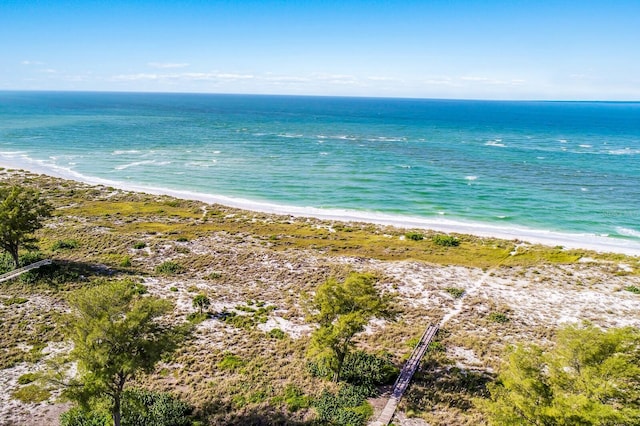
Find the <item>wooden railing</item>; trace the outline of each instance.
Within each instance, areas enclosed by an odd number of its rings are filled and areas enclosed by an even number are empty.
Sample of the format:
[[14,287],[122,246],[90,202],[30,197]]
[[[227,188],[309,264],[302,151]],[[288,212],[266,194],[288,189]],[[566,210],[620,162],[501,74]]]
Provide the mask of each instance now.
[[0,276],[0,283],[9,280],[29,271],[38,268],[42,266],[51,264],[53,260],[45,259],[23,267],[14,270],[4,274]]

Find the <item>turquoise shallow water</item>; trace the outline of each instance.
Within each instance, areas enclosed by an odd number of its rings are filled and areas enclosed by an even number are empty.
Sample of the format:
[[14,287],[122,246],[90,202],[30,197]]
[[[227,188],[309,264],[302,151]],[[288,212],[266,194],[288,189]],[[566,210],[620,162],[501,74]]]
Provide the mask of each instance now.
[[640,242],[640,103],[538,102],[504,102],[222,95],[86,93],[0,92],[0,159],[4,164],[35,165],[46,170],[70,172],[82,177],[106,179],[124,185],[151,186],[178,191],[188,191],[303,208],[340,209],[357,218],[372,214],[424,218],[442,218],[471,223],[524,227],[535,230],[602,235]]

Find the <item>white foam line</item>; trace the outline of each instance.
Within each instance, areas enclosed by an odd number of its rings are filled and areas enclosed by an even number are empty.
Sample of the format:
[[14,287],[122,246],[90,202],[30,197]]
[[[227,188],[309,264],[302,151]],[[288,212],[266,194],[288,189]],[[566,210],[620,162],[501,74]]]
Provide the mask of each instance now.
[[516,239],[530,243],[576,249],[583,249],[640,256],[640,243],[590,234],[574,234],[532,229],[514,226],[508,227],[482,223],[458,221],[441,218],[424,218],[337,209],[324,209],[313,207],[302,207],[255,201],[233,197],[135,184],[126,183],[99,178],[86,176],[70,169],[31,159],[25,156],[19,158],[3,156],[0,152],[0,167],[29,170],[33,172],[84,182],[89,184],[110,186],[124,190],[143,192],[158,195],[170,195],[178,198],[196,200],[212,204],[220,204],[235,208],[272,214],[290,215],[296,217],[312,217],[323,220],[334,220],[344,222],[362,222],[406,228],[428,229],[440,232],[466,234],[482,237],[510,240]]

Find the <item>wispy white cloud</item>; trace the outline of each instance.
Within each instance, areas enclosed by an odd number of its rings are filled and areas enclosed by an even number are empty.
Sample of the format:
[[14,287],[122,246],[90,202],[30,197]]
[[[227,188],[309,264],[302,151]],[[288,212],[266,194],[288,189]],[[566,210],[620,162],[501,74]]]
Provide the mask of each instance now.
[[358,78],[352,75],[339,74],[335,74],[313,73],[310,78],[313,81],[320,82],[337,85],[356,85],[361,83]]
[[458,79],[464,82],[482,83],[489,85],[519,85],[525,83],[525,80],[519,79],[506,79],[508,80],[476,76],[463,76]]
[[187,63],[169,63],[155,62],[151,62],[147,64],[150,67],[160,69],[166,69],[183,68],[187,67],[191,64]]
[[309,77],[291,76],[280,76],[268,75],[263,78],[266,82],[281,83],[306,83],[311,81]]
[[210,73],[192,72],[190,73],[168,73],[164,74],[158,73],[150,73],[122,74],[111,77],[110,81],[159,81],[166,80],[195,81],[218,81],[241,80],[247,80],[254,79],[255,75],[249,74],[219,73]]
[[366,79],[370,81],[379,82],[400,82],[401,80],[397,78],[392,77],[378,76],[370,76],[366,78]]
[[22,60],[21,63],[23,65],[28,65],[26,66],[33,65],[44,65],[44,63],[39,61]]

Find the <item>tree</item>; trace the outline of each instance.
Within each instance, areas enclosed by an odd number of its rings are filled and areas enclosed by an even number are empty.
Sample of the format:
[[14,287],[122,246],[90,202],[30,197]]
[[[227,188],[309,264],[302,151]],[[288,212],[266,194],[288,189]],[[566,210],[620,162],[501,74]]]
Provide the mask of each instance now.
[[203,314],[203,310],[209,307],[210,305],[210,300],[206,295],[202,294],[197,294],[193,299],[192,304],[194,308],[198,308],[201,315]]
[[150,372],[163,355],[174,350],[181,339],[185,336],[184,331],[161,322],[157,319],[172,310],[172,303],[164,299],[142,295],[130,280],[105,284],[76,291],[68,298],[72,312],[65,317],[64,326],[68,336],[75,345],[69,356],[78,363],[78,377],[66,388],[66,394],[86,407],[106,397],[115,426],[121,426],[121,402],[126,383],[141,372]]
[[488,387],[491,395],[491,399],[478,402],[487,414],[492,425],[601,425],[640,424],[640,331],[633,327],[611,329],[604,331],[590,324],[579,326],[570,325],[559,330],[554,348],[546,351],[535,345],[517,346],[509,350],[496,382]]
[[344,361],[352,345],[352,340],[355,335],[363,330],[372,318],[394,318],[394,313],[391,307],[393,299],[390,294],[382,294],[375,288],[376,278],[369,274],[351,273],[342,284],[331,278],[319,286],[311,304],[312,313],[311,320],[317,323],[318,327],[312,334],[311,345],[308,352],[309,356],[330,370],[333,374],[333,381],[339,381]]
[[15,267],[19,267],[19,247],[32,248],[36,240],[31,234],[43,226],[43,220],[51,216],[53,209],[47,202],[40,198],[40,194],[33,190],[19,186],[0,187],[0,247],[9,253],[13,259]]

